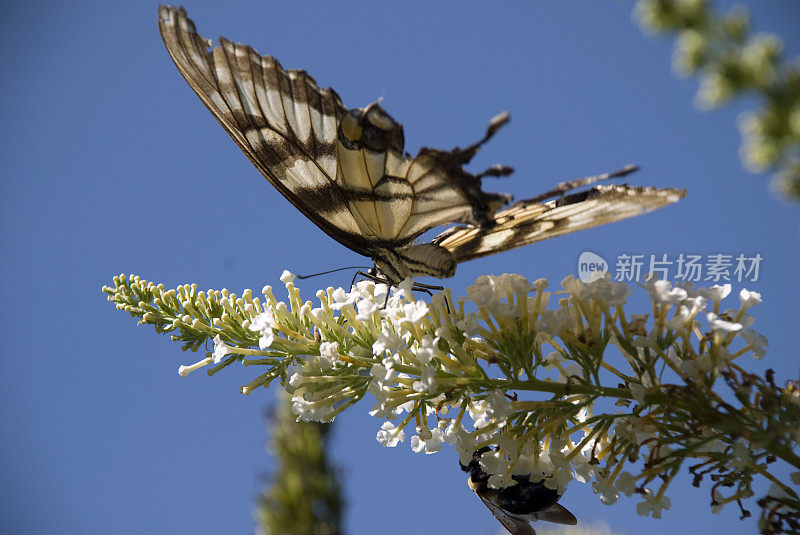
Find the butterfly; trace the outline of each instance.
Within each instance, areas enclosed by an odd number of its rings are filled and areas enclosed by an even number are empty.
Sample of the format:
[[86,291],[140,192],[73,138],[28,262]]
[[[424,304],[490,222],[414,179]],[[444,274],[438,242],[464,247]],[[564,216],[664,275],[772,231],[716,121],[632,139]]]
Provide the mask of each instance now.
[[[536,241],[641,214],[677,201],[686,194],[683,190],[631,187],[623,185],[601,186],[566,196],[570,191],[598,180],[627,175],[635,168],[560,184],[552,191],[501,210],[512,199],[506,194],[483,192],[480,180],[487,176],[507,176],[513,169],[496,165],[474,176],[463,168],[510,118],[506,112],[491,120],[484,137],[472,145],[447,151],[423,147],[415,157],[405,153],[403,128],[377,103],[348,110],[332,88],[323,89],[303,70],[284,69],[274,57],[257,53],[251,47],[220,38],[218,46],[200,36],[183,8],[160,5],[158,27],[169,54],[184,78],[253,164],[275,188],[316,225],[341,244],[372,260],[375,267],[365,276],[392,284],[417,276],[452,277],[459,262],[511,249]],[[415,243],[418,237],[432,228],[457,223],[427,243]]]
[[469,473],[468,485],[503,526],[513,535],[537,535],[530,521],[546,521],[566,525],[577,525],[577,518],[557,501],[561,498],[558,492],[545,486],[544,481],[530,482],[528,476],[514,476],[516,484],[498,489],[491,488],[488,484],[489,476],[480,466],[480,456],[490,450],[487,446],[474,452],[470,463],[466,466],[460,463],[461,470]]

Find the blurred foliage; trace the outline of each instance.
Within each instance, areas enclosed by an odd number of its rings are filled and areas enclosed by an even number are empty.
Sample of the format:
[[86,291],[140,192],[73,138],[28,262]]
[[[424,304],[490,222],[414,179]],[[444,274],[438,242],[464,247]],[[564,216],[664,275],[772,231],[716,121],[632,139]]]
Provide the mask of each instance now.
[[271,436],[269,449],[276,463],[276,471],[270,478],[269,487],[260,498],[255,515],[258,523],[257,534],[262,535],[342,535],[341,522],[343,506],[338,470],[329,464],[326,454],[326,445],[332,423],[298,422],[291,410],[289,396],[281,390],[278,394],[279,403],[272,414]]
[[617,532],[612,531],[608,526],[602,523],[581,523],[581,525],[575,526],[560,526],[554,527],[548,526],[544,528],[537,526],[536,531],[537,535],[617,535]]
[[740,125],[743,141],[741,155],[747,168],[754,172],[774,171],[773,187],[783,195],[800,202],[800,60],[785,60],[781,40],[773,34],[753,33],[748,14],[739,5],[722,14],[716,13],[707,0],[639,0],[636,6],[636,15],[643,29],[654,33],[673,34],[677,37],[673,62],[675,71],[683,76],[696,75],[701,79],[696,101],[699,108],[710,109],[726,104],[735,98],[750,95],[757,97],[759,109],[742,114]]

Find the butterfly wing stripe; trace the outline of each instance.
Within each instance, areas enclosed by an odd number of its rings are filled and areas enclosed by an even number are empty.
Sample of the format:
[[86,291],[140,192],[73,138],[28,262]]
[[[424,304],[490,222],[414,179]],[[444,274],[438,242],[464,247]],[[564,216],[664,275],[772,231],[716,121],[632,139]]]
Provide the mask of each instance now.
[[686,196],[684,190],[647,188],[614,185],[610,186],[597,186],[585,192],[575,194],[543,204],[521,201],[508,209],[496,213],[493,223],[482,227],[457,227],[449,229],[431,241],[452,251],[459,262],[492,254],[546,239],[643,214],[675,202]]
[[[459,169],[450,170],[442,168],[439,162],[429,156],[424,148],[417,157],[408,165],[405,177],[412,186],[414,194],[414,204],[408,219],[398,232],[398,239],[410,241],[431,228],[450,223],[463,223],[478,224],[495,210],[507,202],[511,198],[504,195],[487,193],[480,190],[480,180]],[[479,206],[487,206],[487,210],[475,210]]]
[[[302,71],[284,71],[276,60],[268,56],[260,57],[250,48],[221,39],[221,46],[208,51],[211,42],[199,36],[193,23],[182,8],[159,6],[159,29],[170,55],[184,78],[251,161],[272,184],[305,215],[332,237],[344,245],[363,254],[372,246],[361,234],[359,226],[348,212],[334,214],[318,211],[317,198],[311,198],[312,204],[294,192],[305,186],[333,183],[336,169],[334,142],[339,118],[346,112],[338,96],[332,89],[321,90],[312,79]],[[323,131],[313,141],[299,124],[312,125],[314,120],[298,120],[296,113],[308,119],[310,112],[302,115],[303,105],[308,111],[315,103],[319,103]],[[329,198],[336,204],[344,204],[341,191],[331,190]],[[261,64],[261,77],[254,67],[259,59]],[[318,100],[308,97],[316,93]],[[310,163],[297,164],[299,159]],[[327,152],[328,158],[319,158]]]

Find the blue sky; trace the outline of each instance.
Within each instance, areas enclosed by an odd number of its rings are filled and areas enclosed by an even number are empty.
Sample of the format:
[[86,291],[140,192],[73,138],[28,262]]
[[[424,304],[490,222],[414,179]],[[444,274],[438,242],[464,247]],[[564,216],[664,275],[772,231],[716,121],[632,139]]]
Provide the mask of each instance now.
[[[252,532],[252,506],[268,464],[262,415],[274,397],[264,389],[245,397],[237,391],[252,375],[236,366],[212,378],[200,373],[180,379],[177,367],[198,359],[113,308],[99,291],[116,273],[131,272],[169,286],[195,281],[201,288],[257,289],[277,281],[284,267],[303,273],[362,263],[358,255],[333,242],[272,189],[239,151],[177,73],[157,34],[155,2],[31,2],[4,2],[0,8],[2,140],[0,144],[2,249],[0,285],[6,361],[0,381],[2,407],[0,531],[8,533],[113,534],[223,534]],[[414,154],[421,145],[448,148],[477,140],[494,113],[510,110],[513,121],[475,158],[474,171],[498,162],[515,166],[513,177],[487,180],[485,188],[527,198],[565,179],[616,169],[631,162],[643,165],[632,184],[686,187],[689,198],[657,213],[465,264],[448,283],[459,294],[481,274],[511,271],[556,282],[575,272],[579,253],[590,250],[612,261],[621,253],[763,255],[761,278],[746,286],[764,294],[755,326],[771,340],[766,360],[746,364],[757,371],[773,366],[781,380],[798,375],[793,326],[797,319],[798,209],[770,195],[764,177],[747,174],[739,163],[736,121],[742,106],[700,114],[691,105],[697,82],[676,79],[670,69],[672,42],[643,35],[631,19],[631,1],[481,3],[477,2],[384,3],[216,2],[187,0],[187,10],[205,37],[225,36],[276,56],[287,67],[305,68],[324,86],[333,86],[350,108],[378,100],[405,128],[407,149]],[[380,422],[368,417],[369,400],[338,419],[331,455],[343,468],[348,503],[347,532],[354,535],[450,532],[480,535],[494,531],[495,522],[468,491],[452,450],[429,456],[380,447],[374,438]],[[587,489],[573,483],[563,501],[582,521],[602,520],[622,533],[754,532],[755,520],[739,521],[736,509],[708,514],[708,488],[691,489],[685,476],[671,491],[672,507],[661,521],[637,517],[632,499],[607,508]],[[791,55],[800,54],[800,5],[791,0],[749,3],[757,28],[781,34]],[[351,274],[336,274],[299,285],[309,298],[318,287],[348,284]]]

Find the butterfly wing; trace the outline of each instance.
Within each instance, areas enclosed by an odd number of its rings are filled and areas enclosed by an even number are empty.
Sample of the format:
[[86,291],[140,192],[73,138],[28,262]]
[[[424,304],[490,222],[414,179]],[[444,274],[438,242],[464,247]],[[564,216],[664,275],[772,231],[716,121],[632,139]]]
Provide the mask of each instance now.
[[676,202],[687,194],[684,190],[669,188],[638,187],[625,185],[601,185],[582,192],[571,194],[556,200],[543,203],[532,200],[519,201],[507,209],[497,212],[491,222],[482,226],[463,226],[450,228],[435,238],[432,243],[442,246],[451,251],[460,262],[500,252],[550,238],[643,214]]
[[[324,212],[315,208],[325,202],[345,205],[341,192],[327,187],[337,172],[336,146],[338,122],[346,111],[338,95],[331,89],[320,89],[312,78],[303,71],[283,69],[277,60],[269,56],[261,56],[250,47],[220,38],[220,46],[210,49],[212,42],[199,35],[184,9],[160,5],[159,10],[159,29],[167,50],[184,78],[249,159],[277,190],[318,226],[343,244],[355,250],[363,250],[366,246],[355,220],[348,211]],[[323,190],[327,196],[316,195]]]
[[[435,226],[450,222],[481,224],[489,220],[495,210],[507,202],[507,197],[481,192],[480,178],[467,174],[459,165],[469,161],[467,151],[446,152],[424,149],[415,159],[403,153],[402,127],[386,115],[369,124],[380,136],[356,136],[359,145],[353,146],[341,132],[342,121],[352,113],[366,113],[377,105],[348,112],[334,90],[320,88],[308,74],[300,70],[284,70],[274,57],[260,55],[250,47],[221,38],[217,47],[199,35],[183,8],[159,6],[159,29],[167,50],[184,78],[241,149],[271,184],[308,218],[337,241],[361,254],[373,257],[376,250],[407,244],[418,235]],[[394,137],[386,138],[387,132],[394,132]],[[377,139],[388,143],[372,143]]]

